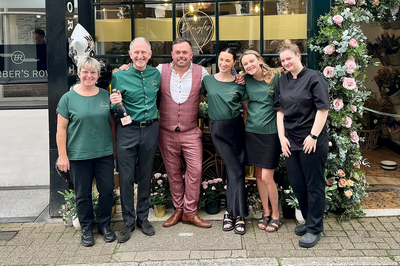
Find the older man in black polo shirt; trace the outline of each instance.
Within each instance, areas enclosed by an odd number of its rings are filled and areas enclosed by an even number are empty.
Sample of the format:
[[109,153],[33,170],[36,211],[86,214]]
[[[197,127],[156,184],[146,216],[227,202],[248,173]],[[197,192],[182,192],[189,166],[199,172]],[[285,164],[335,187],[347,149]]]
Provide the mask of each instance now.
[[[127,71],[119,71],[113,75],[111,83],[112,89],[117,89],[118,93],[114,93],[110,95],[111,102],[115,105],[122,101],[131,117],[132,123],[124,126],[118,122],[116,136],[117,157],[119,168],[122,214],[124,222],[124,227],[118,236],[118,242],[123,243],[129,240],[131,233],[135,228],[135,219],[137,227],[142,228],[142,232],[146,235],[150,236],[155,234],[154,227],[148,222],[148,215],[150,203],[150,188],[152,165],[157,148],[158,136],[159,132],[158,117],[156,102],[160,84],[160,73],[156,68],[146,65],[152,54],[150,44],[145,38],[139,37],[131,41],[129,54],[134,66]],[[136,159],[138,159],[138,192],[136,214],[134,206],[134,194],[133,190],[136,164]]]

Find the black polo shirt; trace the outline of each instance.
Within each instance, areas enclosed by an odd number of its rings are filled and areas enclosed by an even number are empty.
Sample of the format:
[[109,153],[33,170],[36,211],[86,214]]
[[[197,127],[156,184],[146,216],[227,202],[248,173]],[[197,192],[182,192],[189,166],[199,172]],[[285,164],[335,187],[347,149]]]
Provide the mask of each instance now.
[[[276,88],[274,108],[277,112],[281,107],[284,111],[284,118],[285,134],[290,142],[292,150],[302,150],[304,139],[310,134],[315,118],[317,110],[328,109],[330,108],[328,89],[328,83],[321,73],[314,70],[303,67],[302,71],[297,75],[297,79],[294,79],[290,72],[282,76],[278,81]],[[328,141],[327,129],[325,125],[318,137],[317,146],[324,144]]]

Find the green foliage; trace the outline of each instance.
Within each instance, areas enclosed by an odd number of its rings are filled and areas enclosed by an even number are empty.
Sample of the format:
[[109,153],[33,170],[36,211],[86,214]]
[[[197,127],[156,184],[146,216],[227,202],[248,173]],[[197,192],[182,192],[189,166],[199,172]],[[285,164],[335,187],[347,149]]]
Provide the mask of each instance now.
[[369,5],[371,1],[367,1],[368,5],[359,1],[354,5],[346,3],[351,1],[336,0],[335,5],[328,14],[321,16],[318,22],[320,29],[318,35],[310,40],[309,45],[310,49],[323,55],[320,64],[321,69],[328,80],[330,93],[331,108],[327,122],[329,130],[329,151],[326,169],[327,184],[326,189],[326,212],[330,215],[337,215],[340,221],[350,219],[364,215],[361,204],[361,199],[367,195],[364,189],[368,186],[364,174],[360,169],[360,164],[364,162],[359,149],[359,141],[364,141],[358,137],[357,130],[360,130],[364,103],[370,94],[366,89],[363,83],[366,79],[365,70],[371,62],[367,50],[366,37],[359,26],[361,22],[370,23],[374,18]]
[[167,174],[156,173],[151,180],[151,190],[150,201],[152,205],[159,206],[167,205],[168,202],[171,198],[170,190],[168,181]]

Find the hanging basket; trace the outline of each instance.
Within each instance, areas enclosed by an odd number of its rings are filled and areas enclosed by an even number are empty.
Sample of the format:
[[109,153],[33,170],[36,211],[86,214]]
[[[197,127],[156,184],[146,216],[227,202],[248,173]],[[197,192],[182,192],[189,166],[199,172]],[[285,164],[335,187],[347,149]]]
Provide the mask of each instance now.
[[[390,102],[394,105],[400,105],[400,90],[396,90],[398,91],[393,94],[389,96],[388,95]],[[395,86],[397,87],[400,86],[396,84]]]
[[364,142],[360,142],[360,150],[363,151],[368,151],[376,149],[377,145],[378,138],[379,134],[379,129],[377,128],[378,129],[368,130],[362,130],[360,133],[360,137],[362,137],[364,138]]
[[393,66],[400,66],[400,49],[397,53],[390,55],[388,55],[390,63]]
[[400,128],[399,128],[395,130],[390,130],[389,128],[391,139],[394,140],[400,140]]
[[400,19],[398,19],[390,23],[390,27],[394,30],[400,29]]

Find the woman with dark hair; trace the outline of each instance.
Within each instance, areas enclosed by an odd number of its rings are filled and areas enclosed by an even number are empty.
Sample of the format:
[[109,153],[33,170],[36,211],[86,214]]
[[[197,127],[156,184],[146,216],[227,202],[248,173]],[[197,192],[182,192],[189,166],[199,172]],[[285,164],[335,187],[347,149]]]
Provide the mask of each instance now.
[[229,231],[234,230],[235,233],[243,235],[246,231],[245,224],[245,219],[248,215],[247,198],[245,186],[245,179],[244,160],[245,156],[244,133],[244,125],[242,116],[240,114],[240,102],[244,100],[245,90],[243,85],[240,85],[235,82],[235,77],[231,74],[231,70],[235,63],[236,59],[236,53],[230,48],[226,48],[221,51],[218,57],[218,62],[219,72],[215,74],[204,77],[202,83],[202,94],[208,98],[210,122],[210,130],[214,145],[216,149],[225,163],[227,172],[227,199],[226,210],[223,221],[223,231]]
[[297,45],[286,40],[279,52],[282,66],[288,71],[279,81],[276,88],[275,103],[275,109],[277,113],[278,132],[283,154],[285,158],[289,181],[298,200],[302,214],[307,223],[295,227],[295,234],[303,237],[299,241],[299,247],[310,248],[316,245],[320,238],[323,230],[323,218],[325,206],[325,167],[328,151],[328,138],[326,122],[330,105],[328,91],[328,84],[324,77],[319,72],[307,68],[301,64],[301,54]]
[[77,67],[80,84],[62,96],[57,107],[57,144],[59,156],[57,167],[64,172],[70,171],[71,178],[74,185],[76,200],[77,213],[82,230],[80,243],[84,246],[91,246],[95,244],[93,233],[94,221],[94,215],[92,203],[92,182],[94,177],[99,192],[98,233],[104,236],[105,242],[113,242],[117,237],[110,227],[114,182],[114,167],[113,156],[114,152],[113,135],[115,128],[114,120],[111,116],[109,95],[108,91],[98,88],[96,84],[100,73],[100,63],[94,58],[87,57],[79,59]]
[[[251,166],[255,166],[255,172],[257,185],[263,209],[263,215],[261,219],[258,223],[258,228],[270,232],[275,232],[280,228],[282,221],[279,214],[278,205],[278,193],[276,185],[274,181],[274,171],[279,162],[280,148],[276,122],[276,113],[273,109],[275,86],[280,75],[280,70],[268,66],[258,52],[251,50],[246,50],[240,58],[240,62],[241,66],[245,72],[246,92],[248,96],[248,103],[243,104],[248,116],[246,122],[245,132],[246,148],[246,163]],[[268,201],[270,201],[272,209],[272,215],[270,212]]]

